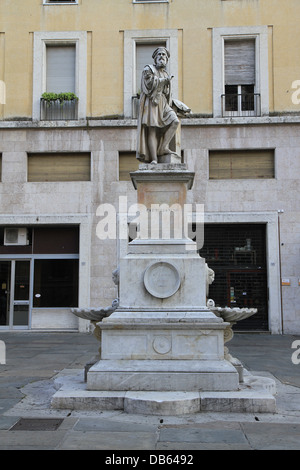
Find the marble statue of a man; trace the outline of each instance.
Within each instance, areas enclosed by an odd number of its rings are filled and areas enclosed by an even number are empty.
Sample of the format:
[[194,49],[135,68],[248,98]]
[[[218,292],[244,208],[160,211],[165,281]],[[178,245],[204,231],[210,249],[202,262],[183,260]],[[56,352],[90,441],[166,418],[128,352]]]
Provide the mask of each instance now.
[[140,161],[147,163],[157,163],[157,157],[168,154],[173,153],[169,148],[170,141],[175,134],[179,124],[179,120],[176,113],[172,108],[171,82],[173,77],[168,74],[166,68],[170,55],[168,50],[163,47],[158,47],[153,54],[154,64],[145,66],[142,73],[141,86],[141,92],[138,122],[137,157]]

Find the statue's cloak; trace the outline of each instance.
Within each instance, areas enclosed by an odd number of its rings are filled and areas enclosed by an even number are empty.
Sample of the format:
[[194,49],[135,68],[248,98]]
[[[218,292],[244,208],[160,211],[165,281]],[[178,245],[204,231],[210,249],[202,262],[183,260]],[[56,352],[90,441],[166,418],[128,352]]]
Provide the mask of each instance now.
[[169,86],[161,83],[161,79],[170,78],[167,72],[164,70],[157,69],[154,65],[146,65],[143,71],[141,82],[141,93],[138,119],[137,142],[137,157],[140,161],[149,162],[150,158],[147,142],[148,131],[149,127],[153,127],[157,129],[158,137],[163,128],[165,130],[177,117],[175,112],[172,108],[171,81]]

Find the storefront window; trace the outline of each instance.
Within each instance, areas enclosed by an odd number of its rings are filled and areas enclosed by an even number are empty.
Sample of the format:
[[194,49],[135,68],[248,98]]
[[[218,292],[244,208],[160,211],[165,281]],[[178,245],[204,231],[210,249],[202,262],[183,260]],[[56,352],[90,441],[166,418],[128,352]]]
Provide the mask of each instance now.
[[76,307],[78,304],[78,259],[39,259],[34,261],[34,285],[33,306],[37,308],[70,307]]

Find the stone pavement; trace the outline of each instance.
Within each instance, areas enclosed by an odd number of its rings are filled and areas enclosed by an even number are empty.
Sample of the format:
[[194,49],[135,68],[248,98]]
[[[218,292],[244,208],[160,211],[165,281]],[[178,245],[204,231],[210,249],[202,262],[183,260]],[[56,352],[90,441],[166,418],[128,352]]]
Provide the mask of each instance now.
[[[129,414],[119,411],[85,411],[55,410],[50,408],[50,402],[61,377],[67,378],[82,372],[85,364],[97,353],[98,344],[93,335],[80,333],[15,331],[0,333],[0,340],[4,341],[6,348],[6,364],[0,366],[0,450],[102,450],[102,459],[114,458],[115,462],[139,467],[148,463],[159,464],[158,455],[178,454],[182,460],[191,454],[192,463],[200,462],[197,450],[300,450],[300,364],[292,363],[292,345],[300,336],[284,336],[254,333],[235,334],[233,340],[228,344],[231,354],[241,360],[245,368],[253,374],[275,379],[277,387],[277,414],[225,413],[202,413],[179,416],[145,416]],[[115,461],[125,455],[129,456],[126,461]],[[300,359],[300,352],[295,356]]]

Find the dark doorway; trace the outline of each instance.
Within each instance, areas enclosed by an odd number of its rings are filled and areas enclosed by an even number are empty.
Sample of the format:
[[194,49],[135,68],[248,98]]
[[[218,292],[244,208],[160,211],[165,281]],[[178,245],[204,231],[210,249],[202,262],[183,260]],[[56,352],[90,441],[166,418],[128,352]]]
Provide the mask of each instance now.
[[209,295],[215,302],[216,306],[240,307],[257,308],[258,312],[248,319],[242,321],[235,325],[234,329],[240,331],[244,330],[268,331],[268,297],[266,257],[266,224],[206,224],[204,230],[204,245],[199,254],[206,259],[208,266],[215,271],[215,280],[210,286]]

